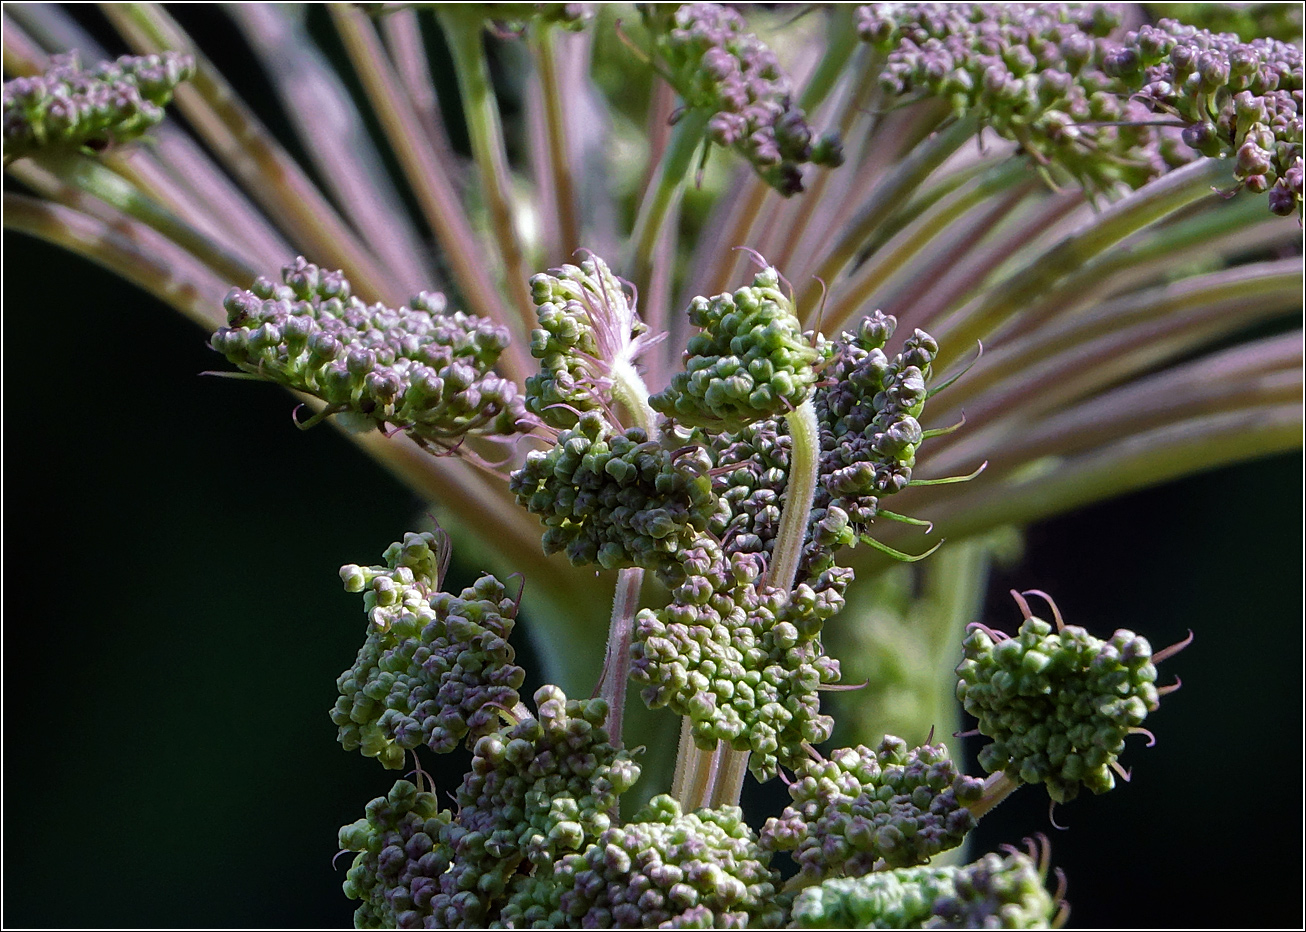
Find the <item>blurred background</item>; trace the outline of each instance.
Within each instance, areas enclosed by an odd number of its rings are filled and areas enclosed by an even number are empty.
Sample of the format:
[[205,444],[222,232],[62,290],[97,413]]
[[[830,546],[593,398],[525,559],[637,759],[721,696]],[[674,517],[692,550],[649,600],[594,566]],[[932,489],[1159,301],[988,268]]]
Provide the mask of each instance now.
[[[357,596],[343,593],[336,571],[343,562],[377,563],[384,547],[421,521],[427,506],[327,426],[301,433],[290,424],[291,396],[271,385],[200,376],[204,370],[229,368],[206,346],[206,334],[131,286],[55,248],[6,232],[4,240],[4,921],[5,926],[349,926],[354,905],[340,891],[349,859],[333,864],[337,827],[361,816],[367,800],[387,792],[396,775],[338,746],[329,716],[337,676],[352,663],[366,625]],[[1148,722],[1159,744],[1135,737],[1122,760],[1134,779],[1105,797],[1083,797],[1057,810],[1053,828],[1043,790],[1024,789],[984,820],[976,836],[977,852],[1043,831],[1052,841],[1052,862],[1068,874],[1071,927],[1298,926],[1302,921],[1302,460],[1295,454],[1193,477],[1030,527],[1023,560],[993,577],[983,621],[1011,632],[1020,618],[1006,590],[1037,588],[1053,593],[1066,619],[1103,636],[1119,626],[1141,632],[1158,648],[1194,633],[1194,644],[1163,666],[1163,682],[1178,674],[1186,684]],[[454,791],[466,760],[427,757],[442,793]],[[784,803],[782,794],[748,791],[755,826]],[[243,95],[257,91],[259,75],[225,68]],[[469,584],[478,572],[455,557],[450,586]],[[529,640],[520,637],[519,660],[531,671]],[[290,257],[268,257],[268,275]]]

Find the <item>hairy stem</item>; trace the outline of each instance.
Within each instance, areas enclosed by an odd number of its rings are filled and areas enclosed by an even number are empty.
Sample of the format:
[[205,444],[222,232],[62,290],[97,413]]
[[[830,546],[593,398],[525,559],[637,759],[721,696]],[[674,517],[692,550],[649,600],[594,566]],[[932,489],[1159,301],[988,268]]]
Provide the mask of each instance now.
[[781,518],[771,557],[767,584],[789,591],[794,587],[817,483],[820,450],[819,431],[814,407],[809,399],[785,416],[791,440],[790,462]]
[[603,670],[599,683],[598,694],[608,703],[607,730],[613,745],[621,745],[625,703],[631,663],[631,648],[635,615],[638,610],[644,570],[639,567],[619,570],[615,593]]

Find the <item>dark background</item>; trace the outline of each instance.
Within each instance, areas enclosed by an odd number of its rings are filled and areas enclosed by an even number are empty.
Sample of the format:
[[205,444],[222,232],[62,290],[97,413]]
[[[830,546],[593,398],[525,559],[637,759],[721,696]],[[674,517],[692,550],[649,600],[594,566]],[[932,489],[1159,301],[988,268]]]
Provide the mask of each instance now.
[[[7,232],[4,241],[4,924],[8,926],[347,926],[354,906],[339,892],[348,860],[332,867],[336,830],[394,782],[375,762],[340,750],[326,713],[335,699],[335,677],[352,662],[364,632],[358,597],[342,592],[335,569],[345,562],[374,562],[426,506],[328,427],[301,433],[290,424],[291,398],[273,386],[197,376],[220,363],[198,328],[127,284],[56,249]],[[1042,588],[1054,594],[1067,620],[1100,633],[1131,627],[1160,647],[1195,631],[1195,643],[1162,667],[1186,682],[1149,721],[1158,747],[1134,738],[1122,761],[1135,772],[1132,784],[1058,808],[1059,832],[1049,823],[1045,793],[1025,788],[983,821],[976,840],[983,851],[1042,831],[1052,838],[1053,863],[1069,874],[1070,926],[1299,926],[1302,921],[1302,473],[1299,453],[1202,475],[1103,504],[1030,528],[1023,565],[994,575],[984,619],[1011,631],[1017,619],[1007,589]],[[232,70],[242,94],[258,86],[256,68]],[[477,568],[455,565],[451,585],[469,581]]]
[[[341,591],[335,569],[343,563],[371,561],[423,511],[422,503],[328,427],[301,433],[290,424],[291,398],[273,386],[197,376],[217,362],[197,327],[101,270],[19,235],[5,234],[4,357],[4,922],[12,926],[344,926],[353,908],[339,892],[347,860],[332,869],[336,827],[359,817],[367,800],[386,791],[394,778],[371,761],[340,750],[326,713],[335,698],[334,678],[352,662],[363,632],[358,599]],[[1026,788],[984,820],[978,834],[983,850],[1041,831],[1052,837],[1054,863],[1070,875],[1071,925],[1206,926],[1299,925],[1301,876],[1301,470],[1295,454],[1195,477],[1032,527],[1024,564],[993,579],[986,619],[1011,630],[1016,617],[1005,590],[1035,587],[1053,592],[1068,620],[1103,632],[1129,626],[1161,646],[1195,630],[1195,643],[1162,667],[1186,682],[1148,722],[1160,741],[1155,749],[1134,738],[1123,762],[1134,769],[1133,784],[1058,808],[1059,832],[1048,821],[1045,793]]]

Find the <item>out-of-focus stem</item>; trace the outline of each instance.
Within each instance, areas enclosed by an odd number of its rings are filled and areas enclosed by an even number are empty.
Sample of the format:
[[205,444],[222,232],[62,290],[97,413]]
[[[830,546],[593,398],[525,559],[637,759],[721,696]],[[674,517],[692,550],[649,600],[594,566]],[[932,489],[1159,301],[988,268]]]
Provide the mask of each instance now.
[[79,189],[149,226],[191,254],[210,269],[216,277],[229,283],[252,281],[260,273],[244,260],[144,195],[123,178],[107,168],[98,161],[75,153],[51,153],[10,167],[14,176],[36,187],[45,188],[52,198],[59,199],[38,177],[40,168],[48,170],[57,182]]
[[859,45],[859,39],[853,22],[855,6],[851,4],[842,4],[830,8],[827,30],[828,42],[819,63],[803,90],[798,101],[798,107],[810,115],[823,102],[835,85],[852,55]]
[[557,50],[554,40],[554,27],[547,23],[536,23],[531,26],[530,34],[543,102],[547,143],[546,152],[553,199],[552,212],[562,242],[549,245],[551,253],[567,256],[582,245],[579,219],[577,209],[578,202],[568,149],[568,132],[563,95],[559,80]]
[[1212,196],[1211,187],[1229,172],[1228,163],[1217,159],[1203,159],[1173,171],[1103,210],[1082,227],[1024,265],[1021,271],[945,321],[935,334],[940,344],[940,353],[935,363],[936,371],[941,372],[969,351],[976,341],[988,336],[996,327],[1060,278],[1078,268],[1121,240],[1203,197]]
[[204,327],[211,328],[222,321],[220,301],[229,286],[201,262],[141,223],[125,218],[113,225],[70,208],[6,190],[3,197],[4,227],[31,235],[79,254],[138,286]]
[[[831,285],[877,227],[910,197],[915,189],[965,142],[976,134],[977,120],[973,116],[960,119],[937,133],[896,166],[875,188],[871,196],[826,254],[817,269],[816,276]],[[799,320],[811,320],[821,294],[820,282],[814,280],[804,288],[797,301]]]
[[229,169],[316,262],[344,270],[360,295],[397,304],[407,297],[394,288],[379,265],[289,155],[254,116],[208,60],[193,45],[184,32],[159,6],[104,4],[100,8],[136,51],[143,54],[172,50],[187,52],[196,58],[196,73],[191,81],[178,87],[174,99],[191,124]]
[[[431,269],[425,267],[423,246],[368,130],[344,83],[308,34],[304,21],[305,9],[253,3],[232,5],[230,13],[271,79],[287,115],[331,196],[407,296],[436,286]],[[324,117],[329,117],[329,125],[324,127]]]
[[[638,293],[642,298],[649,290],[655,253],[664,222],[672,205],[679,196],[692,165],[695,152],[703,139],[708,115],[699,110],[686,110],[675,127],[670,144],[660,160],[655,176],[641,204],[630,242],[630,252],[623,264],[630,272]],[[665,313],[649,308],[649,320],[665,319]]]
[[531,274],[516,232],[511,205],[511,181],[497,102],[494,94],[483,42],[483,12],[475,7],[468,11],[445,5],[436,9],[453,60],[473,156],[480,175],[481,187],[500,254],[507,290],[518,316],[521,335],[528,338],[536,323],[528,282]]
[[369,20],[360,10],[340,5],[331,6],[332,17],[371,104],[451,268],[460,291],[472,311],[514,329],[514,337],[500,362],[506,374],[521,383],[533,369],[526,347],[535,322],[528,294],[524,306],[519,306],[515,316],[510,313],[491,278],[477,238],[471,228],[452,181],[452,172],[440,161],[439,154],[418,129],[418,122],[391,69]]
[[[939,235],[947,230],[973,208],[983,205],[995,194],[1005,191],[1026,177],[1025,167],[1017,162],[1005,162],[997,170],[973,182],[958,192],[935,205],[885,254],[879,255],[860,268],[822,314],[822,325],[824,332],[834,332],[870,301],[889,278],[901,270]],[[1031,182],[1026,182],[1024,192],[1028,192]]]
[[390,11],[380,19],[380,26],[390,51],[397,75],[438,159],[448,164],[452,161],[453,155],[415,9],[407,8]]

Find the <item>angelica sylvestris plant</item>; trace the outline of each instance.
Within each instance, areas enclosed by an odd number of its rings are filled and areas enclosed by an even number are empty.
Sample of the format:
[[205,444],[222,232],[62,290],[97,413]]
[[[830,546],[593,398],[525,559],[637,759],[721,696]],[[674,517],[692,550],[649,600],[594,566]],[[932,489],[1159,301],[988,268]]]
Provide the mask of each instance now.
[[[275,86],[306,164],[246,107],[196,41],[161,6],[108,4],[101,12],[135,54],[114,59],[57,6],[5,7],[5,225],[93,258],[205,326],[221,374],[284,385],[299,428],[331,423],[426,496],[438,521],[401,529],[379,559],[341,568],[344,589],[363,596],[362,642],[329,713],[341,745],[400,773],[338,835],[359,927],[1049,926],[1068,910],[1045,839],[962,855],[967,836],[998,803],[1026,784],[1058,804],[1113,789],[1155,739],[1144,723],[1177,682],[1157,668],[1186,642],[1155,651],[1144,636],[1092,618],[1067,621],[1044,592],[1016,593],[1012,625],[983,624],[970,608],[1002,531],[1095,499],[1301,444],[1301,332],[1284,325],[1301,309],[1302,51],[1290,15],[1262,17],[1273,36],[1237,37],[1128,6],[872,4],[789,11],[789,19],[723,5],[409,4],[298,9],[246,4],[228,11]],[[790,804],[751,822],[738,804],[746,780],[783,782]],[[904,621],[898,644],[870,637],[867,612],[892,608]],[[943,739],[969,730],[982,740],[974,775]],[[908,654],[928,659],[914,680],[866,676]],[[454,551],[483,571],[468,587],[446,581]],[[680,730],[676,755],[649,755],[661,720]],[[516,655],[525,635],[542,665],[532,690]],[[908,589],[950,597],[872,601],[909,575]],[[881,700],[890,686],[917,701],[893,720]],[[434,762],[452,751],[471,758],[452,782]],[[451,72],[458,106],[434,89]],[[523,117],[508,121],[508,95],[521,94]],[[350,95],[375,111],[372,130]],[[491,63],[513,63],[496,86]]]

